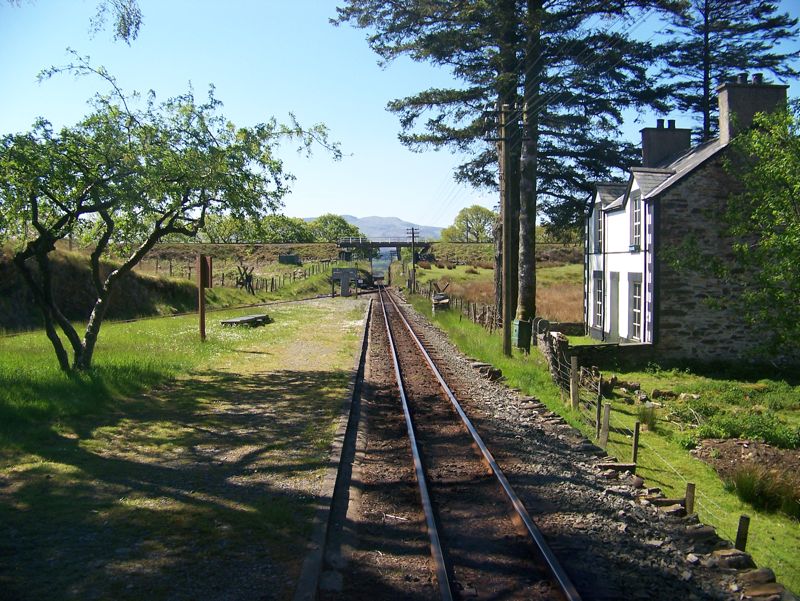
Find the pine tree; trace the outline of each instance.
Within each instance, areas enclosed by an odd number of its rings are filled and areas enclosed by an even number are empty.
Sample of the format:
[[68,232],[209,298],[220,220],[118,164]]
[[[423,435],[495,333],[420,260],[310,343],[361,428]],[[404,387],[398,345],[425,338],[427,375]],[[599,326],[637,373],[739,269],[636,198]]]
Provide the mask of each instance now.
[[778,3],[759,0],[690,0],[683,11],[674,13],[673,26],[666,32],[676,38],[672,44],[666,74],[675,80],[674,96],[679,109],[693,113],[701,124],[697,132],[700,141],[709,140],[717,131],[716,87],[740,72],[765,70],[780,78],[796,77],[798,73],[794,68],[800,56],[800,50],[780,50],[779,43],[798,38],[798,18],[793,18],[787,13],[780,13]]
[[512,171],[505,179],[518,197],[523,190],[519,215],[520,231],[503,233],[521,237],[518,318],[529,319],[535,312],[535,277],[532,242],[537,209],[555,226],[574,226],[581,220],[583,199],[589,194],[592,181],[610,179],[616,169],[626,167],[639,158],[635,147],[619,140],[623,109],[632,106],[665,110],[666,87],[652,84],[646,67],[658,58],[658,49],[648,42],[634,39],[630,32],[656,9],[671,7],[671,0],[525,0],[408,0],[400,3],[389,0],[346,0],[334,23],[349,23],[368,30],[369,45],[386,63],[401,55],[449,68],[461,86],[443,89],[433,88],[390,102],[389,109],[400,116],[401,141],[413,149],[450,147],[470,157],[456,169],[455,179],[477,186],[497,186],[497,149],[484,141],[484,116],[487,105],[527,105],[524,137],[520,128],[512,128]]

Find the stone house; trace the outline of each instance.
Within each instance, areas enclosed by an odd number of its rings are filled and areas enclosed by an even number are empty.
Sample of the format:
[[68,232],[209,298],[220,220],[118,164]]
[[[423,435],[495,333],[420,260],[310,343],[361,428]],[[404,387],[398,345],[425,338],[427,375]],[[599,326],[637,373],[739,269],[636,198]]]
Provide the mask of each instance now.
[[759,342],[758,334],[727,301],[738,292],[702,270],[685,266],[698,257],[713,257],[723,262],[731,259],[731,240],[724,236],[721,216],[731,193],[737,190],[737,180],[725,170],[723,163],[730,140],[739,131],[751,125],[754,114],[785,106],[787,86],[766,84],[758,73],[750,81],[745,73],[735,81],[718,87],[720,122],[719,138],[692,147],[690,129],[675,128],[675,122],[658,119],[657,126],[642,129],[642,166],[630,168],[627,183],[598,183],[589,202],[585,234],[584,297],[585,321],[589,335],[599,341],[638,345],[636,351],[660,360],[732,361],[751,358]]

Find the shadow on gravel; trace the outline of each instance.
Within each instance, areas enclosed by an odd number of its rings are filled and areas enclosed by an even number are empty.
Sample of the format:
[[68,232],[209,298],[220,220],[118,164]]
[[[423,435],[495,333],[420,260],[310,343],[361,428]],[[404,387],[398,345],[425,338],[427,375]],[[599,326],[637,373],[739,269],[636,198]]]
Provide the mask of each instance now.
[[241,376],[211,371],[166,385],[146,396],[124,400],[96,415],[70,418],[20,431],[14,441],[4,440],[17,456],[16,466],[0,477],[0,599],[279,599],[290,595],[302,560],[321,473],[327,464],[333,419],[338,416],[350,373],[345,371],[282,371]]

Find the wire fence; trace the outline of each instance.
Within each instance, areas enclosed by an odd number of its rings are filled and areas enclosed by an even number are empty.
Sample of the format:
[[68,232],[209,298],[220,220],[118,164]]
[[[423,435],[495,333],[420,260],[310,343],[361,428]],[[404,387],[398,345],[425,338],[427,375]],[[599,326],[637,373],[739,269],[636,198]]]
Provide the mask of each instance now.
[[[648,467],[655,470],[662,469],[671,474],[671,479],[677,483],[676,488],[683,486],[695,488],[690,479],[639,432],[640,422],[634,422],[633,428],[622,417],[622,413],[613,412],[611,402],[603,402],[604,382],[599,370],[578,365],[577,357],[571,356],[568,340],[558,332],[547,331],[538,337],[539,347],[547,360],[552,378],[561,391],[562,399],[569,402],[583,424],[594,429],[596,442],[603,448],[607,446],[609,433],[613,432],[632,440],[631,465],[634,473],[640,450],[647,454]],[[796,571],[798,567],[791,565],[771,551],[769,535],[760,533],[756,529],[741,535],[742,521],[740,517],[738,530],[730,509],[722,506],[702,490],[696,490],[693,496],[693,507],[687,507],[687,498],[682,499],[683,506],[701,515],[704,522],[713,526],[721,537],[730,541],[738,540],[744,536],[740,546],[744,550],[748,540],[758,544],[758,555],[761,562],[766,562],[774,569],[790,572]],[[748,524],[750,516],[741,516]]]
[[[447,309],[459,312],[461,316],[466,317],[471,321],[482,326],[491,333],[502,328],[502,315],[495,304],[488,304],[471,301],[462,297],[453,295],[448,295]],[[432,301],[436,291],[431,281],[427,286],[421,286],[417,285],[415,289],[416,293]],[[434,303],[434,311],[438,308]]]
[[[297,266],[293,269],[276,274],[264,275],[258,272],[262,266],[257,259],[251,264],[247,265],[243,263],[223,262],[220,269],[214,268],[212,276],[212,285],[218,287],[244,287],[245,274],[250,273],[252,286],[254,291],[274,292],[286,285],[302,279],[306,279],[314,275],[330,271],[332,261],[324,260],[309,263],[303,266]],[[179,260],[154,258],[144,260],[135,266],[134,272],[138,274],[185,279],[191,281],[196,274],[196,260]]]

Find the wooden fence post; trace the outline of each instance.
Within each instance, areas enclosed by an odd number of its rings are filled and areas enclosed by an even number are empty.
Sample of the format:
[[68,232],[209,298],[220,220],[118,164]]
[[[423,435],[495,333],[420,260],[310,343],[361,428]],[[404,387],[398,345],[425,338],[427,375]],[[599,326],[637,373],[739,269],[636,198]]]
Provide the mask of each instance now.
[[640,421],[635,422],[633,437],[632,464],[637,464],[639,443],[640,431]]
[[571,406],[573,410],[579,409],[579,403],[580,399],[579,392],[579,380],[578,357],[574,355],[570,357],[570,394]]
[[599,396],[596,402],[595,421],[596,439],[599,440],[601,432],[602,416],[602,402]]
[[603,404],[603,414],[600,435],[599,446],[604,449],[607,445],[609,436],[609,431],[610,417],[611,407],[610,403]]
[[685,500],[685,511],[688,516],[694,513],[695,493],[695,483],[687,483],[686,487]]
[[746,549],[750,519],[748,515],[741,515],[738,526],[735,544],[735,548],[744,552]]

